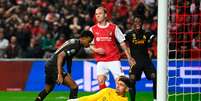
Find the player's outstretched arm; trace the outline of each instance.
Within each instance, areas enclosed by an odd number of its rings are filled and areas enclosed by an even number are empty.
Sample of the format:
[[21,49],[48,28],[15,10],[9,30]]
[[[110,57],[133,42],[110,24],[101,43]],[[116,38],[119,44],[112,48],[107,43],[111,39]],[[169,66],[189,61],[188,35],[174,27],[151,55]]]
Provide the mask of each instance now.
[[103,95],[108,93],[108,89],[104,89],[94,94],[88,96],[84,96],[76,99],[70,99],[66,101],[96,101],[102,97],[103,96],[105,96]]

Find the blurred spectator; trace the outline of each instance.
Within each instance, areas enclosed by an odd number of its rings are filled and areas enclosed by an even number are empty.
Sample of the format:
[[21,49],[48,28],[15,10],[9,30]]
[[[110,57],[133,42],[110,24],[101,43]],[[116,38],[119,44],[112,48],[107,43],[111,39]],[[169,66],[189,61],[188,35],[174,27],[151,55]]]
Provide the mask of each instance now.
[[31,27],[32,37],[36,37],[38,40],[45,32],[45,31],[42,27],[40,20],[35,20],[32,28]]
[[81,29],[82,28],[80,24],[79,25],[79,20],[77,16],[74,16],[72,20],[72,22],[69,26],[70,29],[73,34],[74,37],[79,37],[79,32]]
[[200,34],[194,34],[193,37],[192,41],[191,46],[193,49],[201,49],[201,44],[200,46],[201,42],[201,38]]
[[102,5],[105,9],[106,7],[108,19],[112,20],[110,19],[112,19],[111,13],[112,14],[114,3],[113,1],[115,0],[102,0]]
[[56,42],[55,47],[54,45],[55,49],[58,49],[65,41],[65,37],[62,33],[59,38]]
[[64,18],[61,18],[58,23],[56,22],[55,21],[53,29],[52,34],[53,32],[54,37],[56,37],[56,39],[60,36],[58,35],[64,34],[65,38],[68,39],[72,38],[73,35],[72,34],[68,26],[68,21],[67,23],[68,20]]
[[196,13],[196,7],[195,0],[192,0],[192,2],[190,6],[190,13],[192,14]]
[[53,5],[49,5],[48,8],[48,12],[45,18],[46,21],[50,23],[52,23],[56,21],[60,18],[60,16],[57,12],[56,10],[57,10]]
[[0,5],[0,27],[4,27],[5,25],[5,17],[4,16],[5,8],[2,8]]
[[6,57],[9,58],[15,58],[19,57],[21,50],[17,42],[17,37],[15,36],[11,36],[9,46],[7,48],[6,53]]
[[29,47],[27,49],[26,53],[25,58],[42,58],[43,54],[43,52],[38,42],[39,41],[34,38],[31,38]]
[[176,47],[176,34],[175,33],[171,33],[170,32],[168,41],[169,43],[169,58],[171,59],[175,59],[176,57],[176,50],[177,52]]
[[21,57],[25,57],[25,54],[27,50],[27,48],[29,45],[31,36],[31,32],[30,27],[29,29],[26,25],[23,25],[19,26],[15,29],[16,31],[12,33],[11,31],[12,35],[15,35],[17,39],[17,43],[19,46],[21,50],[21,52],[19,56]]
[[9,41],[5,38],[4,37],[4,29],[2,28],[0,28],[0,58],[4,58],[5,56],[6,50],[9,44]]
[[82,25],[86,26],[90,26],[94,25],[94,23],[92,19],[88,13],[85,17],[84,22],[84,24]]
[[189,34],[183,34],[183,33],[179,35],[179,39],[177,41],[179,42],[177,44],[179,52],[178,50],[178,58],[190,58],[190,54],[191,44]]
[[201,51],[200,53],[201,49],[201,38],[200,34],[197,34],[197,33],[193,35],[193,37],[191,45],[192,45],[191,58],[195,58],[200,59],[201,57]]
[[201,13],[201,0],[199,4],[199,6],[200,4],[199,9]]
[[43,58],[49,58],[55,49],[54,47],[55,43],[55,39],[54,39],[52,34],[49,33],[41,37],[41,42],[40,40],[42,50],[44,51],[44,55]]

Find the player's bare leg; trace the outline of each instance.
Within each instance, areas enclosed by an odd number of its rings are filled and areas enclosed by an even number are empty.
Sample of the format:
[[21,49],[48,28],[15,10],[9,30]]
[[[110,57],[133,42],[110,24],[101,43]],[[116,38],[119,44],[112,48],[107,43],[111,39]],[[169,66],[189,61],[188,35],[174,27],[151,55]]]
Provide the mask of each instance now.
[[53,89],[55,85],[56,84],[46,84],[45,87],[46,88],[42,90],[39,94],[35,100],[36,101],[43,101],[43,100]]
[[72,99],[77,98],[78,89],[78,85],[71,79],[70,75],[66,75],[68,76],[65,76],[63,83],[63,85],[65,85],[69,87],[70,87],[70,94],[69,98]]
[[105,75],[98,75],[97,79],[99,84],[99,88],[100,90],[106,88],[106,83],[105,85],[106,77]]

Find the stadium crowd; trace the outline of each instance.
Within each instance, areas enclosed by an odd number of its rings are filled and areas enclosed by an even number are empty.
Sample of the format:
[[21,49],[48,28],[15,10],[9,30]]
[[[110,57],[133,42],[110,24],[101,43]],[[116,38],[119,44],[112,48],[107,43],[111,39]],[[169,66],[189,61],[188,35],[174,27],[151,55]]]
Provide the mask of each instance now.
[[170,5],[169,9],[170,13],[169,20],[169,39],[170,43],[169,48],[170,49],[169,54],[169,58],[173,59],[176,58],[186,58],[190,59],[195,58],[201,58],[201,22],[201,1],[199,0],[170,0]]
[[[47,58],[51,56],[54,51],[68,39],[75,37],[79,37],[81,31],[85,30],[89,30],[90,26],[94,25],[95,21],[94,14],[95,9],[99,6],[102,6],[106,8],[108,12],[108,19],[119,26],[123,32],[128,31],[132,26],[132,21],[135,15],[141,15],[144,20],[144,28],[147,32],[157,34],[157,0],[0,0],[0,58]],[[170,0],[170,11],[171,13],[169,27],[170,31],[170,58],[176,58],[175,55],[179,58],[183,57],[182,52],[178,51],[182,48],[187,49],[185,50],[198,49],[198,53],[200,54],[200,22],[201,2],[198,0],[185,0],[185,5],[183,4],[183,0]],[[157,43],[155,38],[149,51],[152,58],[156,58],[156,52],[157,54],[156,45]],[[83,58],[87,57],[86,51],[83,51],[76,57]],[[176,42],[178,40],[187,40],[184,45]],[[188,54],[184,56],[188,58],[192,56]],[[178,2],[179,6],[181,3],[181,7],[176,6]],[[188,34],[183,34],[186,33],[191,33],[194,35]]]

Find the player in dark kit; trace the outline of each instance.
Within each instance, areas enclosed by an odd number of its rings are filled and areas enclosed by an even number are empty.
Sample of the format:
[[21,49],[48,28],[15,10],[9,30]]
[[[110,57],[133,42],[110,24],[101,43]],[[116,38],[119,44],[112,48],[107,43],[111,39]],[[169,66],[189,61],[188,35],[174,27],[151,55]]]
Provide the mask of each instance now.
[[134,19],[133,25],[133,29],[127,32],[126,35],[126,40],[130,48],[131,54],[131,55],[136,61],[136,65],[133,65],[130,69],[129,73],[129,77],[131,81],[131,88],[129,92],[130,93],[131,101],[135,101],[136,89],[135,87],[136,81],[141,80],[142,71],[143,72],[144,72],[147,79],[153,81],[153,90],[154,100],[156,100],[156,70],[154,67],[153,63],[152,63],[148,53],[148,49],[154,37],[154,35],[149,33],[146,33],[142,28],[143,22],[140,16],[136,16]]
[[[71,39],[67,41],[58,49],[56,51],[54,54],[50,59],[45,66],[45,75],[46,73],[45,80],[45,88],[40,92],[35,101],[42,101],[54,88],[56,83],[57,84],[62,84],[66,86],[70,87],[71,91],[70,90],[70,95],[69,97],[70,99],[77,98],[78,86],[73,80],[72,80],[70,75],[71,71],[72,58],[77,54],[81,47],[88,47],[90,42],[93,40],[93,34],[89,31],[83,31],[79,39]],[[69,73],[64,72],[63,65],[64,67],[65,62],[67,62],[67,68]]]

